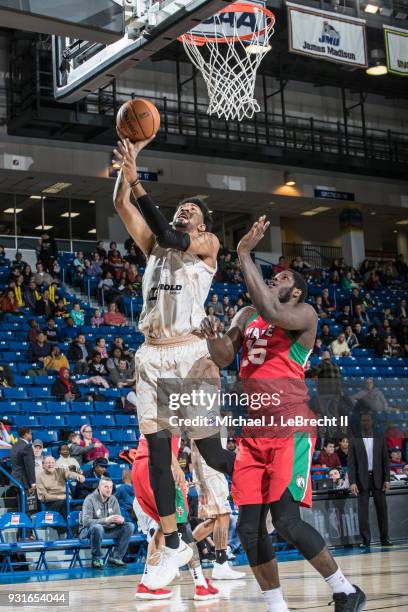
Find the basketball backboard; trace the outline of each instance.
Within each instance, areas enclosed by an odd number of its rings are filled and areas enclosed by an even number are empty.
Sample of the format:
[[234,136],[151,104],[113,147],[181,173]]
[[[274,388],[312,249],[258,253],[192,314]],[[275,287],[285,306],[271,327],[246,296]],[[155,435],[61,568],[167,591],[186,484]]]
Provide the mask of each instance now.
[[120,39],[110,44],[100,43],[97,39],[89,40],[53,35],[53,56],[54,94],[56,99],[65,102],[74,102],[86,96],[93,91],[106,85],[119,75],[168,45],[178,37],[206,19],[228,4],[229,0],[110,0],[116,6],[121,5],[123,10],[124,32]]

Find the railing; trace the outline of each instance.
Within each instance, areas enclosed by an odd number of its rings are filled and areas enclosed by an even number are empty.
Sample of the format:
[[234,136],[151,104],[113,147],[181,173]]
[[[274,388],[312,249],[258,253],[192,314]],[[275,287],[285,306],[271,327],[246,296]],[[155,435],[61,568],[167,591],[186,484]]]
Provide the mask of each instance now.
[[[18,488],[19,492],[19,506],[20,512],[26,512],[26,495],[25,490],[22,484],[0,464],[0,472],[7,477],[8,480]],[[22,535],[24,541],[26,534],[26,529],[22,527]]]
[[283,254],[288,260],[298,256],[302,257],[313,268],[319,268],[331,266],[333,259],[338,259],[342,258],[342,251],[341,247],[336,247],[324,245],[288,243],[283,243],[282,248]]

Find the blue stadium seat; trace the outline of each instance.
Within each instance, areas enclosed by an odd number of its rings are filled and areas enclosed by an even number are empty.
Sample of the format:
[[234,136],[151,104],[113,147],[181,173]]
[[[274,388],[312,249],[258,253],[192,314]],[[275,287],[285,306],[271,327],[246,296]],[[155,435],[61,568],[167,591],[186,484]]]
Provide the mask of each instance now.
[[27,394],[25,389],[22,387],[16,387],[14,388],[7,388],[3,389],[3,395],[5,399],[14,400],[22,400],[27,398]]
[[51,413],[59,412],[62,413],[70,414],[71,412],[71,408],[69,403],[64,401],[65,402],[53,401],[47,401],[45,402],[47,410]]
[[21,404],[21,410],[28,413],[45,414],[47,413],[47,406],[45,402],[30,400],[32,401],[22,401]]
[[34,377],[33,378],[33,384],[36,386],[48,386],[48,387],[52,386],[52,385],[55,380],[55,376],[47,375],[39,375]]
[[18,374],[14,374],[14,384],[20,386],[29,386],[33,384],[33,377],[31,376]]
[[136,415],[135,415],[116,414],[115,417],[116,422],[117,426],[126,427],[132,427],[132,426],[136,427],[138,424],[138,420]]
[[112,441],[133,442],[137,441],[135,430],[130,428],[125,428],[127,429],[120,429],[112,430],[111,435],[111,437]]
[[67,425],[71,428],[76,430],[77,429],[79,430],[82,425],[90,423],[89,422],[89,417],[88,415],[76,414],[71,414],[67,419]]
[[8,413],[16,414],[21,412],[21,402],[11,401],[6,402],[8,403],[4,402],[0,403],[0,407],[2,408],[2,412],[5,411]]
[[55,415],[50,414],[44,415],[39,417],[39,422],[42,427],[49,428],[56,428],[61,427],[59,428],[65,427],[66,423],[66,418],[62,415]]
[[105,428],[106,427],[113,427],[116,425],[114,416],[109,414],[95,414],[91,416],[91,425],[93,426]]
[[27,390],[29,397],[41,399],[45,399],[51,397],[51,388],[49,387],[28,387]]
[[93,402],[87,401],[88,402],[77,401],[73,401],[75,402],[71,402],[71,411],[75,413],[90,413],[94,412],[94,407]]
[[[98,439],[102,442],[107,442],[111,441],[111,431],[103,429],[97,429],[93,428],[93,436]],[[112,433],[118,433],[114,430],[112,430]]]
[[36,431],[36,435],[46,444],[49,444],[54,442],[58,442],[58,431],[54,429],[44,429]]
[[116,408],[116,402],[115,400],[111,400],[109,401],[95,401],[94,406],[95,411],[98,412],[106,413],[110,411],[114,411]]
[[40,423],[39,422],[39,417],[32,415],[19,414],[19,415],[15,414],[13,419],[16,427],[23,427],[25,426],[34,428],[39,427]]

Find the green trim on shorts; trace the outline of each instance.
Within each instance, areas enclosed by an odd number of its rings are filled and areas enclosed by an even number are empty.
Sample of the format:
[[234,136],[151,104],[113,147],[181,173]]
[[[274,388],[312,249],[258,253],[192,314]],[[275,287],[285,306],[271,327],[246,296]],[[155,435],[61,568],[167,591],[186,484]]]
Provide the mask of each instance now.
[[311,450],[311,442],[310,435],[305,432],[294,432],[294,453],[292,473],[292,478],[288,486],[288,488],[295,502],[301,502],[305,496],[308,484],[310,470]]
[[175,510],[176,516],[176,524],[183,524],[188,522],[188,509],[185,503],[185,499],[182,491],[179,486],[176,486]]

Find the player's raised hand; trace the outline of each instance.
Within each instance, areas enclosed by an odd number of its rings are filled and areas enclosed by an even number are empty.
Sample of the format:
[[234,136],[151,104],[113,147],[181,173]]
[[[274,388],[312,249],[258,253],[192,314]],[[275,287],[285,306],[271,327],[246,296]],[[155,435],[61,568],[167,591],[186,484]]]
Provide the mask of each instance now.
[[241,253],[249,252],[254,249],[263,237],[270,224],[270,222],[266,220],[266,216],[263,215],[254,223],[249,231],[240,241],[237,248],[238,255]]
[[137,179],[137,172],[136,163],[137,157],[140,152],[148,143],[152,141],[155,135],[151,137],[151,138],[133,143],[129,139],[125,138],[117,143],[117,146],[113,152],[114,157],[113,162],[119,163],[122,169],[124,176],[128,183],[134,183]]
[[210,317],[205,317],[202,321],[200,325],[200,330],[206,339],[216,339],[218,336],[217,331],[218,327],[217,322],[215,322],[211,321]]

